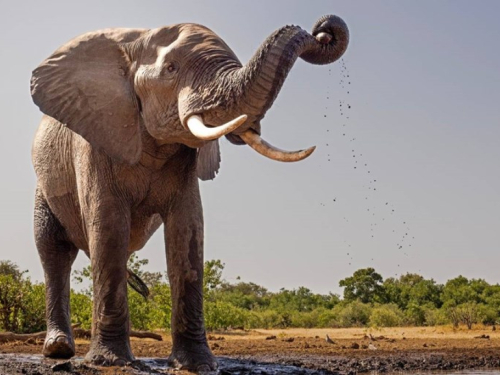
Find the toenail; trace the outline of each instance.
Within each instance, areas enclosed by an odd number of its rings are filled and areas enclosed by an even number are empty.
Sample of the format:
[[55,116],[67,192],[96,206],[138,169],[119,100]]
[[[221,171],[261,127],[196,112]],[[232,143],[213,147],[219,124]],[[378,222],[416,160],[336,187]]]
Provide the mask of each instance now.
[[203,364],[205,365],[201,365],[197,367],[197,371],[200,372],[204,372],[211,371],[211,369],[209,365]]
[[122,359],[117,359],[114,361],[114,365],[117,366],[126,366],[126,361]]

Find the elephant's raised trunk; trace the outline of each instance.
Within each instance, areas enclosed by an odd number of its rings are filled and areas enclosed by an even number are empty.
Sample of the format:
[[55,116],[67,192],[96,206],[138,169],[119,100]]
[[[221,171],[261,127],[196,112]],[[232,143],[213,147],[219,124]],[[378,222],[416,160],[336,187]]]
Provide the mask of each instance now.
[[[276,31],[267,38],[247,64],[242,67],[236,59],[233,65],[220,70],[217,78],[207,90],[198,90],[198,95],[187,96],[192,102],[187,101],[181,106],[180,113],[186,124],[189,117],[200,113],[207,125],[223,128],[216,130],[204,129],[202,133],[219,134],[224,133],[231,142],[237,144],[247,144],[262,154],[273,159],[283,161],[298,161],[311,154],[314,148],[297,152],[288,153],[273,147],[259,138],[260,130],[260,122],[276,98],[288,74],[298,57],[313,64],[329,64],[340,58],[346,50],[349,40],[348,28],[342,19],[336,16],[328,15],[319,19],[314,26],[311,34],[297,26],[286,26]],[[247,116],[246,123],[231,127],[242,114]],[[201,118],[195,117],[194,124]]]
[[259,49],[245,66],[233,72],[233,79],[240,92],[237,108],[237,112],[248,114],[248,123],[257,125],[274,102],[288,74],[298,57],[313,64],[329,64],[340,58],[346,50],[349,39],[348,28],[342,19],[336,16],[329,15],[319,19],[313,27],[312,35],[297,26],[285,26],[275,32],[266,39]]

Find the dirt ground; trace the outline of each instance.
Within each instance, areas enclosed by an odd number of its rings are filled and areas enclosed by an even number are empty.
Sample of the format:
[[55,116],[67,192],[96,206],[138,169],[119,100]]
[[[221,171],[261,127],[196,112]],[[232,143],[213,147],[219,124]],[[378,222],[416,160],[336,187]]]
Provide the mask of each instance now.
[[[491,327],[471,330],[462,329],[454,330],[450,327],[405,328],[384,329],[304,329],[235,331],[210,333],[208,337],[210,346],[220,362],[219,374],[349,374],[373,371],[383,372],[482,369],[500,369],[500,329],[494,332]],[[162,342],[146,339],[132,339],[132,348],[136,358],[158,358],[152,362],[137,363],[124,369],[112,368],[105,369],[85,366],[78,358],[65,366],[63,361],[39,361],[35,363],[18,362],[14,363],[13,359],[20,354],[40,354],[42,342],[22,343],[11,343],[0,345],[0,374],[40,374],[53,373],[52,366],[62,363],[59,374],[105,374],[174,373],[173,369],[166,369],[165,359],[171,350],[171,338],[166,333]],[[88,349],[88,340],[77,340],[77,357],[83,357]],[[148,367],[148,363],[158,365],[158,367]],[[327,334],[331,340],[327,342]]]

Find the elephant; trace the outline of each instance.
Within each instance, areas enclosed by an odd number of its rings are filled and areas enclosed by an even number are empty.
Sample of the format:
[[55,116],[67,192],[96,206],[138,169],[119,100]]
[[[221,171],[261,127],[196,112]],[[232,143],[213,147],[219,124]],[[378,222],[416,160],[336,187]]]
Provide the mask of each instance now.
[[173,345],[169,361],[178,367],[195,371],[214,370],[218,363],[208,347],[203,316],[203,217],[198,180],[212,180],[220,168],[219,138],[224,136],[234,145],[248,145],[263,155],[278,161],[291,162],[307,158],[315,148],[296,151],[283,151],[261,139],[261,121],[276,98],[290,70],[298,57],[312,64],[329,64],[339,59],[345,52],[349,41],[349,31],[344,21],[337,16],[327,15],[316,21],[311,34],[297,26],[285,26],[272,33],[244,66],[224,41],[210,29],[198,24],[179,24],[153,29],[108,29],[87,33],[70,40],[34,69],[31,80],[31,97],[43,114],[32,146],[32,159],[37,179],[34,214],[34,234],[45,277],[47,333],[43,348],[43,355],[53,358],[71,358],[76,352],[71,327],[69,301],[71,268],[79,249],[89,257],[92,270],[93,294],[91,341],[85,360],[93,364],[122,366],[134,360],[129,340],[130,324],[127,300],[127,260],[133,252],[141,249],[156,230],[163,224],[168,277],[172,296],[171,332]]

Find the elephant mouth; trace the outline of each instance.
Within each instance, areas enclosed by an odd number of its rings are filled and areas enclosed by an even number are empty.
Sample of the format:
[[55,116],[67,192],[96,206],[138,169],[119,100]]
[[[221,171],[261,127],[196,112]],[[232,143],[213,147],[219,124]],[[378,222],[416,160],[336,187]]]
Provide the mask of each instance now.
[[260,126],[256,129],[249,127],[245,130],[240,130],[240,128],[247,120],[248,116],[244,114],[219,126],[214,126],[204,123],[202,116],[194,114],[187,117],[186,126],[193,136],[200,140],[207,141],[211,141],[226,136],[232,143],[242,145],[246,144],[260,154],[272,160],[283,162],[294,162],[302,160],[311,155],[315,151],[315,146],[303,150],[293,151],[286,151],[278,148],[265,141],[260,135]]

